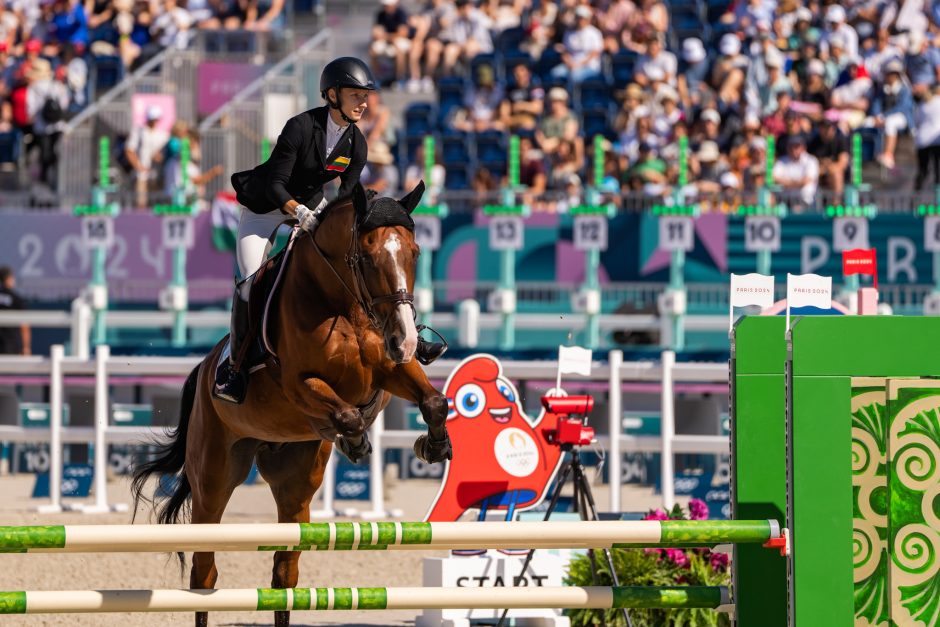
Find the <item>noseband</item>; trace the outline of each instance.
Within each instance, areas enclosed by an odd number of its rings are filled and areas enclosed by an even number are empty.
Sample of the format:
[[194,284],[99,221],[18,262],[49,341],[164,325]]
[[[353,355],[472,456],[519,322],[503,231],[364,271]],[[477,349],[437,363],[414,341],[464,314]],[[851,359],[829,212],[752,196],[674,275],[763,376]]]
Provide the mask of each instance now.
[[375,310],[375,306],[387,303],[392,303],[396,305],[406,304],[411,308],[413,316],[417,319],[417,313],[414,306],[414,294],[403,289],[378,296],[372,296],[368,289],[363,272],[363,256],[359,239],[360,233],[358,217],[354,215],[350,241],[345,257],[345,262],[352,275],[351,286],[340,274],[316,241],[316,229],[311,238],[316,251],[333,273],[344,288],[363,310],[371,323],[377,330],[382,331],[390,315],[380,320]]

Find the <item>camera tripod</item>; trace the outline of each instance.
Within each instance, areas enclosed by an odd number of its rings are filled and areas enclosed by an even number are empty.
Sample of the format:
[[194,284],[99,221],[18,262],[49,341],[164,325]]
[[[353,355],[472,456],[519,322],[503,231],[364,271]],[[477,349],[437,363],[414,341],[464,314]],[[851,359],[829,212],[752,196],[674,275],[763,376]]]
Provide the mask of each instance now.
[[[568,458],[562,467],[560,476],[555,486],[543,521],[548,522],[556,507],[566,482],[570,479],[572,483],[574,508],[580,515],[581,520],[588,521],[598,520],[597,511],[593,494],[580,457],[580,447],[573,444],[561,444],[562,455],[568,453]],[[603,552],[611,575],[613,586],[620,586],[619,581],[609,549],[603,548]],[[588,549],[594,586],[598,584],[598,576],[595,549]],[[531,548],[527,553],[519,577],[525,575],[536,550]],[[622,608],[627,627],[633,627],[629,612],[626,608]],[[506,608],[497,623],[497,627],[503,627],[508,613]],[[616,481],[611,481],[612,488],[616,485]]]

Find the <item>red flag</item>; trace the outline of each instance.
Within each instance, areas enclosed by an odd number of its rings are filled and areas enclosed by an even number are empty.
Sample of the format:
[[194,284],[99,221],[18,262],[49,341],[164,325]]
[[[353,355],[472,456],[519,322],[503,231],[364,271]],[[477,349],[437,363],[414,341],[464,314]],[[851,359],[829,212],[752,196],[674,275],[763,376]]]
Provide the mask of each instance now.
[[874,286],[876,289],[878,284],[877,273],[876,249],[856,249],[843,251],[843,274],[846,276],[857,274],[869,275],[873,277]]

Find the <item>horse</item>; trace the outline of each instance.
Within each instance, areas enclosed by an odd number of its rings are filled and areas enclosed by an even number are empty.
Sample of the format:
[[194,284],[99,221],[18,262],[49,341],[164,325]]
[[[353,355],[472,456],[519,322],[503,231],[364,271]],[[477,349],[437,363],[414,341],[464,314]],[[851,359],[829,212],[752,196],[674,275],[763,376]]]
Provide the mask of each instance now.
[[[417,404],[429,429],[413,445],[416,455],[430,464],[452,458],[452,449],[446,429],[447,399],[431,385],[422,367],[413,358],[417,342],[413,294],[418,247],[415,242],[411,214],[424,192],[423,181],[402,199],[370,198],[359,184],[350,197],[334,201],[324,209],[322,221],[313,233],[294,231],[274,309],[264,324],[275,356],[264,369],[253,371],[245,403],[238,405],[213,398],[214,367],[223,356],[224,337],[189,375],[184,384],[179,425],[160,444],[155,458],[136,469],[132,486],[136,509],[142,498],[157,510],[159,523],[172,524],[188,519],[194,524],[218,523],[236,486],[244,482],[254,461],[276,499],[278,522],[309,522],[309,504],[320,485],[334,443],[355,462],[371,450],[365,431],[394,395]],[[271,587],[294,588],[298,581],[300,552],[276,551]],[[213,589],[218,576],[213,553],[195,552],[191,563],[190,588]],[[142,496],[147,481],[156,474],[176,476],[173,492],[160,503]],[[289,612],[274,612],[277,627],[289,626]],[[208,612],[196,612],[196,627],[208,626]]]

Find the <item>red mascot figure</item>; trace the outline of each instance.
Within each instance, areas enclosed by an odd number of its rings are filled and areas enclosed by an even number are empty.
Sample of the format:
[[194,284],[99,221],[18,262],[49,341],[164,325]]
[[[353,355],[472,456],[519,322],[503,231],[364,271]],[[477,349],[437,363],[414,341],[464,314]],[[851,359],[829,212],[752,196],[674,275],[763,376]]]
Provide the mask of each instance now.
[[547,443],[538,426],[546,415],[544,409],[534,421],[525,414],[516,387],[502,374],[502,366],[494,357],[487,355],[474,355],[461,362],[450,375],[443,391],[449,403],[448,428],[454,447],[453,460],[447,463],[441,488],[426,517],[430,521],[455,521],[468,509],[479,508],[481,521],[489,509],[507,510],[506,518],[510,520],[516,511],[533,508],[540,503],[563,460],[560,448]]

